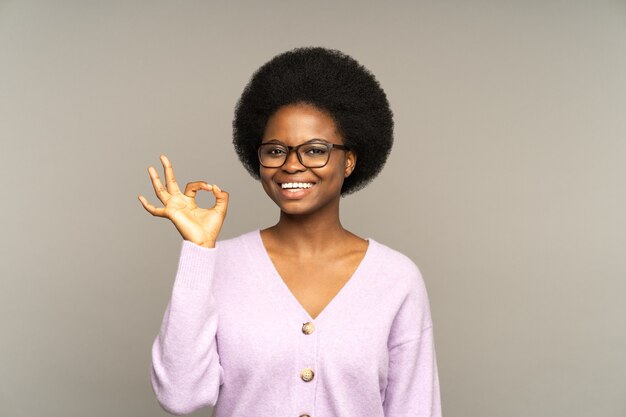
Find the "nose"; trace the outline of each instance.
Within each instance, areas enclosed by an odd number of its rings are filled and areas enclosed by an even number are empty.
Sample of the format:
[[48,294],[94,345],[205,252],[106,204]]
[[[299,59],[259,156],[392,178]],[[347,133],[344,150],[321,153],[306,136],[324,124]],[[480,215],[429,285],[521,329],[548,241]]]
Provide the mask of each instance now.
[[306,167],[302,165],[298,157],[298,155],[295,149],[290,149],[285,161],[282,167],[282,169],[288,172],[293,172],[302,171],[306,170]]

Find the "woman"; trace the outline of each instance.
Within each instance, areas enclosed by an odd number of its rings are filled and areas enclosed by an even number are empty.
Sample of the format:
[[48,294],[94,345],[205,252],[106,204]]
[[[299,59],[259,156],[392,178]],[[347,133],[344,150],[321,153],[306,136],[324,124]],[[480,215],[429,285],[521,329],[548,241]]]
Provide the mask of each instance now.
[[[161,406],[173,414],[186,414],[206,406],[214,406],[214,416],[386,417],[442,415],[431,317],[427,293],[419,269],[409,258],[377,241],[360,237],[343,228],[339,216],[340,197],[364,187],[381,171],[392,145],[393,120],[386,95],[373,75],[355,60],[335,49],[298,48],[276,56],[255,72],[235,108],[233,143],[241,162],[281,210],[277,225],[218,242],[219,233],[227,212],[228,193],[204,181],[189,182],[182,193],[178,187],[170,160],[161,155],[166,184],[165,188],[153,166],[148,170],[162,208],[156,208],[140,195],[139,200],[150,214],[171,219],[183,238],[178,267],[170,301],[152,351],[152,385]],[[212,191],[217,201],[211,209],[199,208],[194,201],[197,191]]]

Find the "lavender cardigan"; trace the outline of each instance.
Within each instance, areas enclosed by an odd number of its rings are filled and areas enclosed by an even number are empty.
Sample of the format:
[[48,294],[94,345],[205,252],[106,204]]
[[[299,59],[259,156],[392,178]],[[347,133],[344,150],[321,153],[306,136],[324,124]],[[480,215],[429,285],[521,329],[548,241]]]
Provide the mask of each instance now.
[[171,414],[187,414],[207,406],[214,406],[214,417],[441,417],[440,392],[431,315],[426,288],[419,269],[408,257],[370,238],[366,254],[351,278],[318,316],[314,320],[299,303],[276,271],[262,242],[259,229],[234,238],[217,242],[216,248],[205,248],[183,239],[171,299],[165,312],[160,331],[152,347],[151,380],[159,405]]

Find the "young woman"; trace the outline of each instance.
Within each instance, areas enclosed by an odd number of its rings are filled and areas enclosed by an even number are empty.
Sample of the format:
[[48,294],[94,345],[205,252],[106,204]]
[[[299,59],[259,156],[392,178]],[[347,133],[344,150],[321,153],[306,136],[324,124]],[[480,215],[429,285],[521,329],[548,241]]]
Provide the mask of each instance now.
[[[171,162],[162,154],[165,186],[152,166],[148,169],[156,194],[165,207],[157,208],[140,195],[141,204],[151,214],[171,220],[183,238],[178,267],[170,300],[152,350],[151,382],[160,406],[173,414],[187,414],[206,406],[214,406],[214,417],[360,417],[441,416],[440,394],[431,315],[426,288],[418,267],[406,256],[371,238],[365,239],[343,228],[339,216],[340,198],[365,186],[381,171],[393,143],[393,121],[386,95],[371,72],[341,51],[312,47],[291,50],[273,58],[254,73],[235,108],[233,144],[242,163],[280,209],[280,219],[274,226],[217,241],[228,207],[228,193],[204,181],[189,182],[182,192],[176,182]],[[201,190],[212,191],[217,201],[209,210],[196,206],[195,195]],[[374,220],[391,221],[387,215]]]

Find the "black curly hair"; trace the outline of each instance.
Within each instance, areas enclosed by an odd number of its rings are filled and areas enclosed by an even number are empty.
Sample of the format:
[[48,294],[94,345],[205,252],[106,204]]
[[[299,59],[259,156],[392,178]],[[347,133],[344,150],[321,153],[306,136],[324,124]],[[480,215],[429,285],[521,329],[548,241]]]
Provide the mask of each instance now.
[[267,121],[280,107],[291,104],[308,104],[331,116],[346,145],[357,154],[357,161],[354,171],[344,181],[341,191],[342,197],[361,189],[377,176],[385,164],[393,143],[393,115],[385,93],[372,73],[354,59],[338,50],[319,47],[300,47],[277,55],[254,72],[236,105],[233,123],[233,144],[240,160],[249,173],[256,179],[260,178],[257,150],[261,142]]

